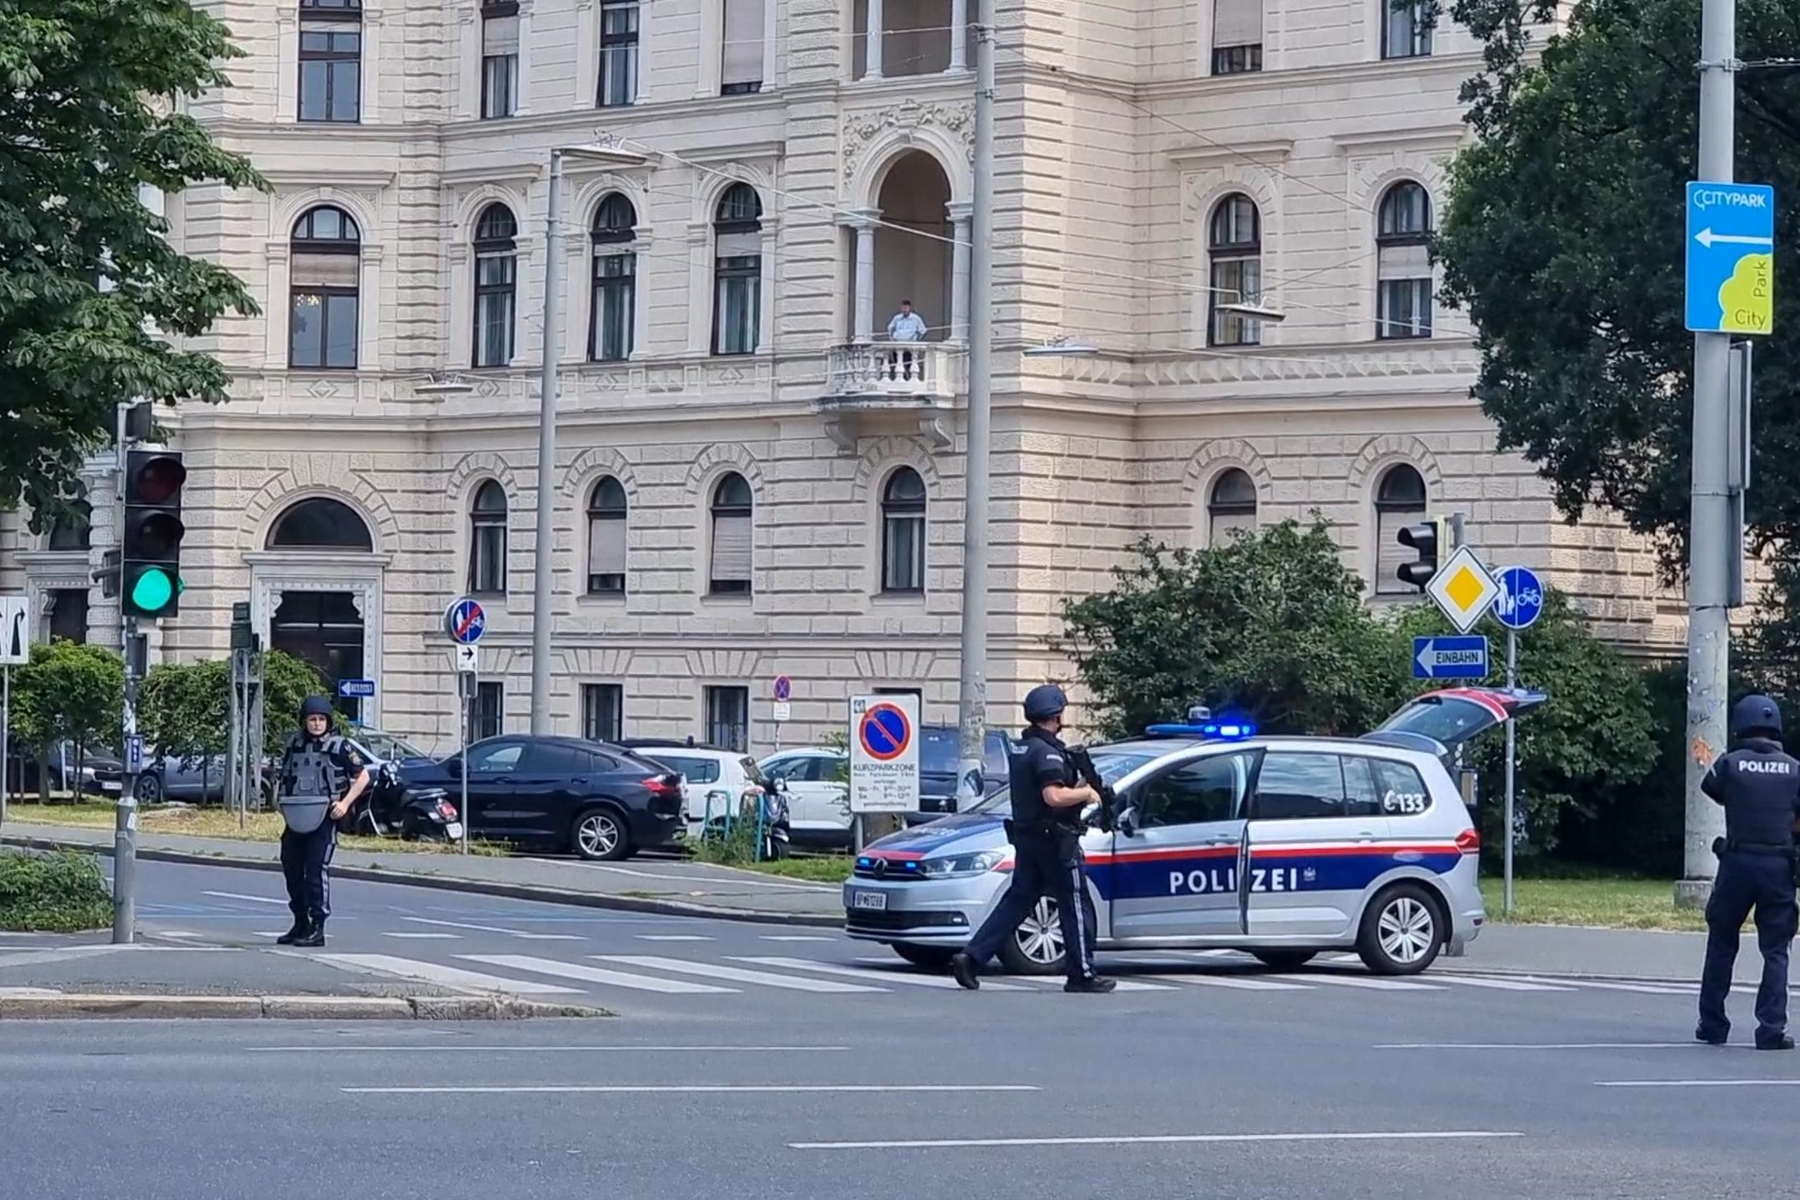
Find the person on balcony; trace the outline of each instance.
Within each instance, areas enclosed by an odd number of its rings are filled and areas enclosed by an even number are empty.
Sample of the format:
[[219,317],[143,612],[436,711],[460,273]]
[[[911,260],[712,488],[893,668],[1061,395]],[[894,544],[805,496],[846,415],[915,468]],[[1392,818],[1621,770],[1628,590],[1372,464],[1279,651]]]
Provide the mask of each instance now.
[[[905,343],[921,342],[925,339],[928,327],[922,317],[913,310],[910,300],[902,299],[898,312],[891,317],[887,327],[887,337],[890,342]],[[890,351],[887,372],[890,376],[908,380],[918,378],[922,371],[922,364],[911,350]]]

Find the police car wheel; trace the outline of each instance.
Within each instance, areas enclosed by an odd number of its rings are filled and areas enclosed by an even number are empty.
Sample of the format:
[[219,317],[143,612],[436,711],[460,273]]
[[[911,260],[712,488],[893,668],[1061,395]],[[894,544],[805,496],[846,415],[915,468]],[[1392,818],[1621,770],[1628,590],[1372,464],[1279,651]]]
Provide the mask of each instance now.
[[630,851],[629,836],[622,818],[614,810],[599,808],[585,811],[576,818],[571,839],[572,846],[577,855],[587,860],[606,861],[626,858]]
[[[1003,941],[998,952],[999,959],[1009,973],[1028,975],[1051,975],[1064,973],[1064,952],[1059,913],[1055,901],[1048,897],[1041,897],[1013,935]],[[1084,896],[1084,922],[1090,953],[1094,944],[1095,917],[1091,900]]]
[[1359,955],[1372,973],[1383,975],[1408,975],[1422,972],[1435,960],[1445,940],[1444,922],[1439,904],[1418,884],[1401,883],[1381,893],[1364,913],[1357,948]]
[[1289,950],[1253,950],[1251,955],[1264,965],[1277,970],[1290,971],[1305,965],[1316,956],[1317,951]]
[[924,968],[939,969],[946,968],[956,951],[951,948],[902,944],[893,944],[892,948],[898,956],[910,964]]

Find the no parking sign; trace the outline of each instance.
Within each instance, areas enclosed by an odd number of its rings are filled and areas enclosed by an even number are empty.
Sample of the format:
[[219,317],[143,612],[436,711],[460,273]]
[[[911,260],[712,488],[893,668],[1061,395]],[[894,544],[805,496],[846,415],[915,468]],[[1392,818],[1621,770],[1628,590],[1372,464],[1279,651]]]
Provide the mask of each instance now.
[[920,790],[917,734],[919,702],[917,696],[898,694],[854,697],[850,703],[850,808],[852,813],[901,813],[918,811]]

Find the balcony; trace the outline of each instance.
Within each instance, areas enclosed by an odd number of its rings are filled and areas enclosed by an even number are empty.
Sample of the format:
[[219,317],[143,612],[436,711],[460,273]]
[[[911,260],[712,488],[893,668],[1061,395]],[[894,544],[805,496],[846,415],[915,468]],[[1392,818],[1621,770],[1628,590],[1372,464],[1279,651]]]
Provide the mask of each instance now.
[[853,0],[853,79],[868,80],[967,71],[969,31],[968,0]]
[[964,389],[965,349],[961,343],[936,341],[900,342],[851,342],[829,350],[826,391],[815,406],[824,415],[827,435],[846,453],[855,453],[857,439],[900,424],[912,425],[939,450],[953,444],[946,420],[955,398]]

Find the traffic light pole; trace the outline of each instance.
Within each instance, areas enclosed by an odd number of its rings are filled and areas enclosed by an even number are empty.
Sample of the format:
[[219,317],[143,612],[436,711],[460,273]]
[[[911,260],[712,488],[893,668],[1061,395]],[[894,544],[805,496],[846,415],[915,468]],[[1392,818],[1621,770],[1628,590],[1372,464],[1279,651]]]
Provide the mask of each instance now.
[[[137,821],[136,776],[128,747],[136,733],[136,691],[134,643],[137,637],[136,620],[126,613],[126,595],[123,577],[120,590],[120,616],[121,654],[125,668],[122,752],[125,770],[121,778],[121,793],[116,809],[113,863],[113,943],[132,944],[135,932],[135,836]],[[127,428],[129,404],[117,408],[117,445],[118,519],[116,525],[123,546],[126,515],[128,444]]]

